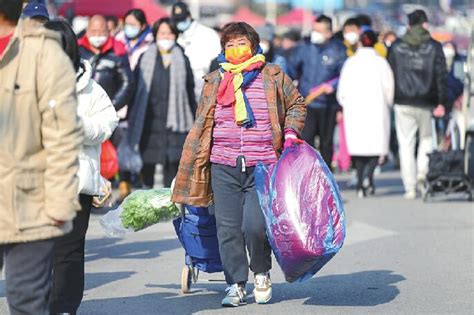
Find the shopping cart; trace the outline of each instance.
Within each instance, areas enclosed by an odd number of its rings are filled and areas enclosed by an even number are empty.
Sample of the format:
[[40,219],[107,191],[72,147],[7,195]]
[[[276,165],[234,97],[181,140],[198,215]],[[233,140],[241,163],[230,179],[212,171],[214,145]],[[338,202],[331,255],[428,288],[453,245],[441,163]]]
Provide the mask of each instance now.
[[[422,192],[424,201],[428,201],[433,197],[438,194],[466,193],[471,202],[473,198],[472,182],[465,172],[464,161],[465,163],[465,155],[464,151],[460,149],[460,136],[459,131],[453,119],[449,120],[447,127],[448,133],[438,132],[436,117],[432,119],[433,151],[429,156],[429,168],[424,187]],[[448,135],[447,139],[450,139],[450,143],[449,148],[440,149],[440,143],[438,140],[438,133],[444,136]]]
[[174,226],[178,237],[185,251],[185,266],[183,267],[181,279],[181,288],[183,294],[190,293],[192,283],[197,283],[200,271],[210,273],[222,272],[222,265],[220,257],[217,236],[217,232],[215,216],[209,213],[209,209],[204,207],[182,206],[181,209],[182,215],[173,221]]

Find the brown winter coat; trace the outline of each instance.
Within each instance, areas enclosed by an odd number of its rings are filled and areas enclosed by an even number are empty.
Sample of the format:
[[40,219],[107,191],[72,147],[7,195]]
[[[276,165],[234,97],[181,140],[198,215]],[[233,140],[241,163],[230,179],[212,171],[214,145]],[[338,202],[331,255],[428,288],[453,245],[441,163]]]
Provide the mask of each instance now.
[[[72,226],[71,221],[80,207],[78,203],[78,180],[76,175],[78,170],[78,155],[82,141],[82,130],[77,114],[75,73],[70,60],[63,52],[58,34],[47,30],[32,21],[26,20],[19,24],[12,39],[0,59],[0,244],[34,241],[60,236],[70,231]],[[60,227],[53,226],[53,219],[67,222]]]
[[[213,195],[210,180],[210,161],[211,147],[217,92],[221,79],[220,71],[215,71],[204,77],[205,83],[198,108],[195,123],[188,135],[185,143],[173,192],[172,200],[177,203],[198,206],[209,206],[213,201]],[[291,80],[277,65],[267,64],[262,71],[267,102],[269,110],[272,129],[274,149],[279,156],[283,143],[284,130],[288,128],[300,134],[304,126],[306,115],[306,106],[303,98],[299,93]]]

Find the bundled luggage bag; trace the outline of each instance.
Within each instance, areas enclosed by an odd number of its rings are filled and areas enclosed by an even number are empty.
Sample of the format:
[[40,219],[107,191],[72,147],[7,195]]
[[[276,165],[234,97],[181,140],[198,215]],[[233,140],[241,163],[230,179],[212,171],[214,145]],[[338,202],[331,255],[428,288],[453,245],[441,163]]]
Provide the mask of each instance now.
[[192,283],[197,282],[200,271],[208,273],[214,273],[223,271],[219,251],[215,216],[209,213],[209,208],[189,206],[181,206],[182,215],[173,221],[176,233],[185,251],[185,265],[182,272],[181,287],[183,294],[190,293]]

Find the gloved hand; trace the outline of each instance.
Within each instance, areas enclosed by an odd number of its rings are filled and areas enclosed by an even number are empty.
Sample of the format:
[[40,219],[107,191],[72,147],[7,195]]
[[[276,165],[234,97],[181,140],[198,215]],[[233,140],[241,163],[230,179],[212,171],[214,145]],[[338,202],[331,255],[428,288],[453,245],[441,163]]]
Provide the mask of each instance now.
[[283,148],[286,149],[292,146],[298,145],[304,143],[304,141],[302,140],[297,138],[296,135],[285,135],[285,140]]

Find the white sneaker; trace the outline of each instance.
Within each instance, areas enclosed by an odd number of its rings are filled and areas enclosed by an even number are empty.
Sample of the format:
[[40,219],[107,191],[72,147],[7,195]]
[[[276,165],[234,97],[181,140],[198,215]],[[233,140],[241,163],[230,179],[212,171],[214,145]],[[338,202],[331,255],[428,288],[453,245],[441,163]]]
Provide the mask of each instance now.
[[246,296],[247,294],[244,285],[234,284],[229,286],[226,290],[226,297],[223,299],[221,303],[223,307],[237,307],[241,305],[245,305],[246,303]]
[[416,191],[408,191],[404,194],[404,198],[408,200],[415,200],[417,196]]
[[269,302],[271,300],[272,296],[272,285],[269,273],[261,273],[255,275],[254,285],[255,287],[253,292],[254,294],[256,303],[261,304],[265,304]]

